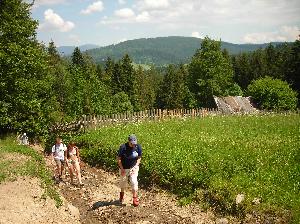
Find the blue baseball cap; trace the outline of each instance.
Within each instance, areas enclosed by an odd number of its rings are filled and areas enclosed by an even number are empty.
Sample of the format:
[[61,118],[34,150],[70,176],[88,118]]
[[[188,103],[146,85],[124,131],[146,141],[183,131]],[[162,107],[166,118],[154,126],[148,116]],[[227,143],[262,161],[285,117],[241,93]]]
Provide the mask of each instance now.
[[133,144],[137,144],[137,138],[134,134],[130,134],[132,135],[129,135],[128,140],[130,142]]

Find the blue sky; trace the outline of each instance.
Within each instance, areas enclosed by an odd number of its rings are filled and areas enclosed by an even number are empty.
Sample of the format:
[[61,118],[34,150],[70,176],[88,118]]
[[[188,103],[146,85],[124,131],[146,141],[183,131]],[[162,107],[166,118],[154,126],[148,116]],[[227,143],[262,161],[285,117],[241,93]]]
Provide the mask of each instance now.
[[96,44],[102,46],[113,44],[132,39],[167,36],[192,36],[201,38],[207,36],[214,39],[219,39],[233,43],[264,43],[274,41],[294,41],[300,33],[300,0],[294,0],[100,0],[36,0],[32,12],[32,17],[38,20],[40,24],[36,35],[40,41],[47,43],[52,39],[57,46],[70,45]]

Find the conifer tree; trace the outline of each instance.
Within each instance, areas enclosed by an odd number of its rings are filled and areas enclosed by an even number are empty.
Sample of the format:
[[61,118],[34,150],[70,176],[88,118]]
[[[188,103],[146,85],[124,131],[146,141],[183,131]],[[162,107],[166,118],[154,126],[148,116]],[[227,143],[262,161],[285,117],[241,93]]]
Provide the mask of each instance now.
[[112,79],[114,68],[114,62],[109,56],[106,61],[104,69],[105,71],[103,76],[103,80],[108,86],[112,86]]
[[55,45],[54,41],[52,39],[49,43],[47,50],[48,51],[49,59],[49,64],[53,66],[60,62],[61,60],[60,56]]
[[137,93],[139,108],[141,110],[145,110],[153,108],[155,100],[155,91],[154,84],[155,84],[152,79],[151,74],[145,72],[141,66],[140,65],[137,69],[136,73],[137,75]]
[[84,57],[83,56],[79,48],[80,47],[75,47],[74,51],[73,51],[71,59],[72,59],[72,64],[75,65],[82,67],[86,66],[85,65]]
[[286,64],[287,69],[286,76],[286,80],[290,83],[292,88],[298,92],[298,96],[299,102],[300,104],[300,34],[299,37],[292,45],[290,54]]
[[185,88],[185,84],[184,73],[182,69],[183,68],[177,68],[177,67],[173,65],[169,65],[167,69],[167,71],[162,82],[159,97],[159,101],[158,103],[160,108],[174,109],[178,109],[183,107],[185,95],[184,95],[186,90]]

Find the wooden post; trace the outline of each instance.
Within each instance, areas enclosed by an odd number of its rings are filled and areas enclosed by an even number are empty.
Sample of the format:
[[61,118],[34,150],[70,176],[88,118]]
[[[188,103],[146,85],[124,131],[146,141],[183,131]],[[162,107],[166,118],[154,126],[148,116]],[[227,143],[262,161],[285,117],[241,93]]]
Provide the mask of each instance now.
[[97,128],[97,119],[95,115],[93,115],[93,120],[94,130],[98,129]]
[[86,115],[83,115],[83,127],[85,133],[86,131]]
[[156,109],[151,109],[150,112],[150,119],[155,121],[156,119]]

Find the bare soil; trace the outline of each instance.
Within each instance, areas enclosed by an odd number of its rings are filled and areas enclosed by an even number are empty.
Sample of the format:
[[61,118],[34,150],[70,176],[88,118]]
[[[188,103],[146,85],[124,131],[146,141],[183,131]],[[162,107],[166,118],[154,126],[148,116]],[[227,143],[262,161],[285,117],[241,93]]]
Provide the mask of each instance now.
[[23,177],[18,177],[16,181],[2,183],[0,186],[0,223],[6,224],[10,224],[37,223],[75,223],[73,224],[80,223],[78,218],[73,217],[69,212],[66,206],[66,204],[59,208],[56,208],[55,203],[52,199],[42,199],[43,190],[40,186],[39,179],[35,178]]

